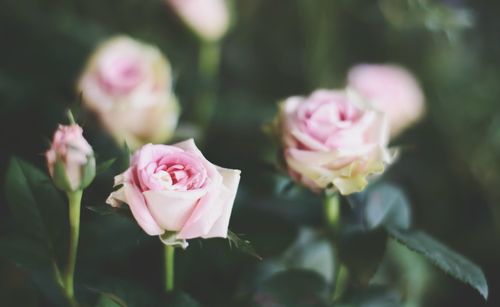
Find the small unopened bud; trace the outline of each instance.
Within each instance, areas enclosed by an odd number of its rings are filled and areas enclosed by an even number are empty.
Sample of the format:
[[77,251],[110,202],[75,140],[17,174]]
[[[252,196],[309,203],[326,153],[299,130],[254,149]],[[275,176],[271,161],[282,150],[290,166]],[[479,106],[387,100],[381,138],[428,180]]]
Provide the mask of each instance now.
[[92,148],[83,136],[83,130],[78,124],[72,124],[67,126],[60,125],[54,135],[50,149],[46,153],[47,164],[49,171],[54,183],[58,188],[67,192],[82,190],[91,183],[95,176],[95,160]]

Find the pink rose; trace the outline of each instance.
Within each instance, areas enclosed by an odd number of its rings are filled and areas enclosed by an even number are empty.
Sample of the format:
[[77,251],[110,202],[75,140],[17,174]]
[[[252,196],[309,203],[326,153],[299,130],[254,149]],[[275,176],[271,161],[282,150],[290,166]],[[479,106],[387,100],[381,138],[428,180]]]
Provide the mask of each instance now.
[[424,96],[418,83],[412,75],[412,74],[402,67],[393,65],[362,64],[354,67],[349,71],[348,78],[348,87],[356,91],[381,111],[386,113],[388,117],[391,135],[393,137],[398,135],[407,128],[412,125],[420,119],[425,111]]
[[279,118],[286,162],[291,175],[296,181],[300,182],[314,191],[319,191],[330,186],[339,191],[344,195],[360,191],[367,185],[367,176],[380,173],[384,170],[384,164],[390,162],[390,156],[387,148],[388,138],[387,124],[383,114],[366,105],[351,93],[345,91],[327,90],[317,90],[308,97],[290,97],[282,103]]
[[227,31],[229,27],[230,20],[229,11],[225,0],[166,0],[179,16],[186,25],[194,32],[203,39],[209,41],[215,41],[220,40]]
[[221,237],[227,237],[228,225],[240,177],[240,171],[218,167],[206,160],[192,139],[172,145],[159,145],[147,144],[140,149],[132,156],[130,169],[115,177],[115,186],[122,185],[120,189],[112,193],[106,202],[113,206],[118,206],[122,203],[128,204],[135,219],[148,235],[161,235],[166,232],[175,233],[176,239],[182,240],[200,237],[204,238]]
[[50,149],[46,153],[46,158],[49,172],[57,187],[66,191],[71,191],[80,190],[86,187],[93,180],[95,173],[95,161],[92,148],[84,138],[82,128],[75,124],[67,126],[60,125],[54,135]]
[[171,90],[171,76],[170,65],[166,59],[156,47],[142,43],[125,36],[118,36],[106,41],[98,48],[90,59],[78,83],[78,89],[82,94],[84,105],[97,114],[102,123],[119,143],[126,141],[131,148],[137,148],[148,142],[165,142],[170,138],[176,126],[179,114],[179,106]]

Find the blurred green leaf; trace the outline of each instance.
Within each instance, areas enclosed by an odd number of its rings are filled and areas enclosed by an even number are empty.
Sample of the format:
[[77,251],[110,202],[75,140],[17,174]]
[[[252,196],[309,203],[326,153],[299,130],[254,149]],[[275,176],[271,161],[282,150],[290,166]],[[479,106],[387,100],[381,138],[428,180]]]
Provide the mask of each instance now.
[[410,228],[411,218],[410,206],[406,197],[401,190],[390,184],[379,184],[369,191],[369,193],[366,197],[366,201],[364,205],[364,220],[368,229],[373,229],[383,224],[405,229]]
[[351,204],[352,210],[350,218],[347,225],[350,230],[359,231],[357,230],[366,231],[372,230],[383,225],[387,225],[397,227],[403,229],[409,229],[411,222],[411,214],[410,205],[404,193],[398,188],[391,184],[377,183],[362,192],[349,197],[348,199]]
[[[20,159],[12,158],[8,167],[6,182],[6,195],[12,215],[21,234],[4,238],[0,245],[0,253],[13,262],[29,271],[34,282],[50,303],[54,306],[66,306],[66,301],[60,289],[61,277],[55,275],[54,267],[56,266],[55,253],[54,249],[56,242],[61,241],[64,234],[62,231],[66,221],[64,205],[59,193],[54,187],[48,177],[41,171]],[[64,243],[56,245],[63,248]]]
[[124,304],[128,307],[155,307],[162,306],[166,304],[163,299],[156,294],[152,289],[142,284],[123,279],[111,278],[104,276],[97,283],[96,288],[92,290],[102,294],[112,294],[112,297],[119,298],[118,303],[115,299],[115,303]]
[[42,241],[17,235],[12,235],[0,238],[0,256],[4,257],[18,266],[29,272],[33,282],[41,292],[50,302],[54,306],[66,307],[67,303],[58,284],[53,268],[56,264],[54,259],[50,257],[47,247]]
[[[129,218],[120,214],[108,214],[106,215],[95,215],[94,218],[82,224],[82,234],[80,239],[79,258],[80,264],[94,267],[108,260],[120,257],[130,252],[133,248],[137,247],[140,239],[144,237],[143,231]],[[101,230],[106,229],[106,231]]]
[[169,302],[168,306],[175,307],[201,307],[201,305],[190,296],[187,294],[183,292],[177,292],[173,294],[173,296]]
[[262,256],[258,255],[254,248],[250,242],[250,241],[242,239],[232,231],[228,230],[228,236],[227,236],[229,243],[231,247],[233,246],[239,250],[260,260],[262,260]]
[[64,225],[65,217],[64,205],[59,193],[51,183],[49,178],[41,171],[27,163],[17,158],[12,158],[8,167],[6,182],[6,194],[9,206],[17,225],[22,232],[38,240],[42,240],[47,246],[50,251],[53,247],[53,242],[57,241]]
[[50,257],[46,246],[39,241],[19,235],[11,235],[0,238],[0,255],[21,267],[28,270],[32,270],[50,267],[53,261]]
[[322,276],[326,281],[330,282],[333,280],[334,264],[334,251],[329,241],[319,233],[307,228],[302,228],[296,241],[279,259],[287,269],[305,269],[313,271]]
[[102,173],[106,171],[114,164],[117,159],[116,158],[112,158],[110,159],[100,163],[97,167],[96,169],[96,173],[98,174]]
[[301,306],[320,307],[329,306],[328,301],[328,286],[324,279],[316,273],[311,271],[294,269],[276,274],[261,285],[253,297],[252,306],[278,306],[297,307]]
[[381,261],[382,261],[385,251],[387,239],[387,235],[382,229],[364,233],[359,232],[343,234],[342,235],[339,241],[338,249],[340,260],[348,267],[350,275],[356,282],[363,285],[367,285],[377,270]]
[[102,293],[96,305],[96,307],[127,307],[127,304],[120,298],[115,295],[108,293]]
[[337,305],[337,307],[397,307],[402,306],[401,301],[401,295],[395,290],[380,286],[372,286],[365,289],[356,289],[353,291],[351,291],[343,302]]
[[423,232],[415,230],[411,230],[407,231],[398,229],[393,227],[387,227],[388,233],[399,242],[411,250],[423,255],[438,267],[455,278],[470,285],[474,288],[487,300],[488,294],[488,287],[486,279],[481,269],[476,265],[461,255],[452,250]]
[[267,258],[259,264],[243,282],[240,286],[239,292],[243,295],[254,291],[261,284],[275,274],[284,271],[291,269],[300,269],[313,271],[323,277],[326,282],[332,282],[334,271],[334,262],[335,260],[332,246],[322,233],[316,232],[308,228],[301,228],[297,240],[285,251],[281,255]]

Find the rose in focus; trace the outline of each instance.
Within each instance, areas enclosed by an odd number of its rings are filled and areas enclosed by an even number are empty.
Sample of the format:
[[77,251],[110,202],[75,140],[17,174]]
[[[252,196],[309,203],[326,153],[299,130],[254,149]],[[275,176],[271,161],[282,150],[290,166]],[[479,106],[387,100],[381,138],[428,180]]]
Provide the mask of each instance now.
[[95,160],[92,148],[83,136],[83,131],[81,127],[75,124],[67,126],[60,125],[54,134],[50,149],[45,153],[49,172],[56,186],[62,190],[69,192],[83,189],[89,185],[95,176]]
[[167,60],[156,47],[142,43],[125,36],[119,36],[108,40],[99,46],[88,62],[78,83],[78,90],[82,96],[84,104],[87,108],[96,113],[103,125],[120,144],[126,141],[129,146],[135,149],[146,143],[151,142],[163,143],[170,138],[177,124],[179,113],[179,107],[176,99],[171,90],[171,69]]
[[[218,167],[206,160],[192,139],[172,145],[158,145],[148,144],[144,146],[132,156],[130,168],[123,173],[115,177],[115,186],[122,186],[108,197],[107,203],[113,206],[118,206],[126,202],[130,208],[135,219],[145,232],[150,235],[162,235],[166,233],[174,233],[176,241],[200,237],[204,238],[221,237],[227,237],[229,221],[240,178],[240,171]],[[167,244],[175,243],[163,241]]]
[[370,64],[363,64],[353,67],[348,74],[348,87],[357,92],[381,111],[387,114],[390,128],[391,136],[395,137],[414,124],[421,118],[425,111],[424,96],[418,83],[412,74],[402,67],[394,65]]
[[389,134],[385,115],[366,104],[353,93],[339,90],[317,90],[308,97],[290,97],[281,104],[280,112],[277,120],[284,149],[284,155],[290,175],[296,180],[314,191],[318,191],[331,187],[345,195],[363,190],[368,182],[366,177],[383,172],[385,164],[389,163],[391,159],[387,146]]

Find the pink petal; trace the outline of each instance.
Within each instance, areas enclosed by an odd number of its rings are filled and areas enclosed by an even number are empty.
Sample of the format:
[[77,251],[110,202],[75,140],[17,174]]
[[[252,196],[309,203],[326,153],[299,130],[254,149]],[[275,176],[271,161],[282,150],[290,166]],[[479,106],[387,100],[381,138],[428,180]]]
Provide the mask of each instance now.
[[229,222],[240,179],[240,170],[227,169],[218,167],[218,172],[222,175],[224,188],[221,192],[218,199],[216,202],[223,205],[223,210],[221,215],[210,230],[203,238],[221,237],[226,238],[228,230]]
[[198,190],[186,191],[153,191],[153,190],[142,192],[145,198],[152,215],[156,218],[155,219],[162,228],[169,231],[180,231],[188,219],[191,215],[199,200],[207,191],[203,189]]
[[131,210],[134,217],[141,228],[149,235],[159,235],[165,232],[157,223],[151,214],[147,206],[144,198],[141,192],[132,184],[128,183],[124,183],[123,187],[127,202]]
[[212,178],[213,181],[207,187],[207,192],[199,201],[193,212],[177,236],[180,239],[189,239],[199,237],[204,237],[210,230],[221,215],[225,205],[217,202],[219,194],[220,194],[223,187],[222,180],[222,176],[217,172]]

